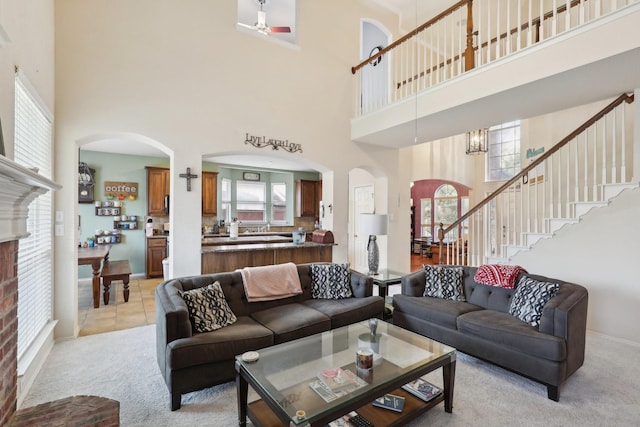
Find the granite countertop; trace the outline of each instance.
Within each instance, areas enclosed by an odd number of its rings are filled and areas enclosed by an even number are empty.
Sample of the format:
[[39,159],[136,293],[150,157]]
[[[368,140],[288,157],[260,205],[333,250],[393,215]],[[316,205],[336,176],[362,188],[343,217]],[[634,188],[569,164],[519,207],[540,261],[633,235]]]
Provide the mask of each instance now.
[[295,244],[290,242],[288,243],[267,243],[259,244],[261,243],[245,244],[224,245],[216,246],[203,246],[201,250],[202,254],[209,253],[242,251],[248,251],[270,249],[299,248],[319,247],[326,246],[333,246],[333,243],[323,243],[307,242],[300,244]]
[[292,238],[279,235],[239,235],[237,239],[232,239],[229,237],[206,237],[202,238],[201,242],[203,246],[237,245],[246,244],[251,244],[258,243],[256,244],[273,243],[283,243],[292,242]]

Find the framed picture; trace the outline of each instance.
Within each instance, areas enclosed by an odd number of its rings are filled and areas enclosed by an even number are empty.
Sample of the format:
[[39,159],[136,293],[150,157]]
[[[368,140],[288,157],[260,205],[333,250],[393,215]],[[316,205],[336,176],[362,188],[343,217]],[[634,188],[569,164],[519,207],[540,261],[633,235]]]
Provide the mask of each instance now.
[[[95,184],[89,185],[84,184],[79,182],[78,187],[78,199],[79,203],[94,203],[94,188]],[[95,176],[95,169],[91,168],[88,168],[92,177]],[[81,172],[79,169],[79,173]]]
[[260,181],[260,174],[255,172],[243,172],[243,180],[250,181]]

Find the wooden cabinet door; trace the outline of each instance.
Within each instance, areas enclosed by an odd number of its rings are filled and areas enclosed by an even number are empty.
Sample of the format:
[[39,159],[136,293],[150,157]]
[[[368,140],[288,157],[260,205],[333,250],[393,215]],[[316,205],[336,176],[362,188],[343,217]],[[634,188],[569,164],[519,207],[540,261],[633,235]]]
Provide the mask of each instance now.
[[170,173],[169,169],[151,167],[147,167],[147,193],[148,215],[165,216],[169,214],[169,213],[165,206],[165,198],[169,195],[170,189]]
[[217,216],[217,173],[213,172],[206,172],[202,171],[202,216]]
[[319,203],[316,193],[317,187],[317,181],[299,180],[296,183],[296,217],[318,217]]
[[147,239],[146,262],[146,274],[147,278],[158,277],[163,277],[163,268],[162,261],[167,257],[166,240],[165,238],[153,238],[151,239]]

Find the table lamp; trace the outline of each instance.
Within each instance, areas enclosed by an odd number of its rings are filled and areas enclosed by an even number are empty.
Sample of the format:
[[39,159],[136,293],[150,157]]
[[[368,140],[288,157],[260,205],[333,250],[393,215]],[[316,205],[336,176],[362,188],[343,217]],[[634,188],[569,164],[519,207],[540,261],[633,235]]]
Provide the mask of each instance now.
[[369,234],[369,239],[367,247],[369,275],[378,275],[379,257],[379,251],[375,236],[387,234],[387,225],[388,219],[386,214],[380,214],[371,213],[367,214],[360,214],[359,229],[360,234]]

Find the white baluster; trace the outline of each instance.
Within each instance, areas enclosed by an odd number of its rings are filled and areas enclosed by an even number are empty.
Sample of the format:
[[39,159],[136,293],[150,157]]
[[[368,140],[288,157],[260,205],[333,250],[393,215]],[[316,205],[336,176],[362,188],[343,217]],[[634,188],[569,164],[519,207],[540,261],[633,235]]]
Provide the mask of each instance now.
[[603,154],[602,162],[602,179],[601,184],[603,185],[608,182],[607,163],[607,146],[606,127],[607,129],[606,122],[606,116],[602,118],[602,149],[603,147],[602,156]]
[[571,28],[571,0],[566,0],[565,22],[565,31],[569,31]]
[[621,130],[621,167],[620,178],[622,183],[627,183],[626,168],[626,149],[627,145],[626,136],[626,102],[623,102],[622,105]]
[[574,201],[581,201],[579,194],[579,152],[580,154],[579,146],[580,148],[579,141],[579,136],[575,136],[577,137],[572,141],[572,144],[575,144],[574,168],[575,170],[574,175],[575,179],[574,186]]
[[[613,122],[611,127],[612,131],[612,143],[611,156],[612,160],[611,181],[612,183],[616,183],[621,182],[618,180],[617,169],[617,128],[618,130],[617,121],[617,108],[615,108],[612,113],[612,120]],[[621,150],[624,151],[624,146]]]
[[545,37],[544,32],[544,5],[542,0],[540,0],[539,5],[539,32],[538,30],[539,36],[539,41],[543,41]]
[[589,182],[588,184],[590,174],[588,173],[589,167],[588,169],[589,161],[589,134],[587,129],[584,133],[584,189],[583,187],[584,197],[585,201],[593,201],[589,196]]
[[501,0],[495,0],[497,5],[496,18],[496,54],[495,58],[496,60],[500,58],[501,54],[500,49],[500,21],[499,17],[501,16],[500,13]]
[[594,201],[599,200],[598,195],[598,183],[596,174],[597,168],[597,164],[598,152],[597,148],[598,136],[598,122],[595,122],[593,126],[593,132],[594,130],[593,139],[594,143],[592,153],[593,151],[593,168],[594,174],[593,179],[592,200]]

